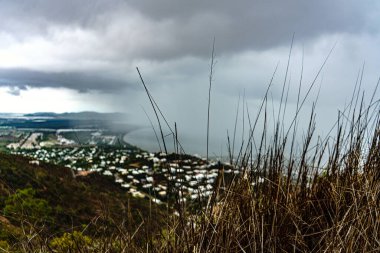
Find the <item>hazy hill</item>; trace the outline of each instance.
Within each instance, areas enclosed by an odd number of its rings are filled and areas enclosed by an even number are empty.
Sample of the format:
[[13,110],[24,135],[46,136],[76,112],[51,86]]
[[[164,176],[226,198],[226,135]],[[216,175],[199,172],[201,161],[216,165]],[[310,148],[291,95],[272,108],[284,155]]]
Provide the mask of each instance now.
[[34,113],[24,114],[25,117],[50,117],[59,119],[84,120],[116,120],[125,119],[126,115],[122,113],[102,113],[90,111],[85,111],[83,112],[68,112],[62,113],[44,112],[40,112]]

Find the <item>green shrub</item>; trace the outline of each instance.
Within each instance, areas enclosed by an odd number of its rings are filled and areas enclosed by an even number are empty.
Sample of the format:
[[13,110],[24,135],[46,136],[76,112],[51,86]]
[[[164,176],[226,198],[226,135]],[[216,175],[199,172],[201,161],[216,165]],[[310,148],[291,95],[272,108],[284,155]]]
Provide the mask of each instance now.
[[9,218],[14,222],[19,223],[25,221],[32,224],[43,223],[48,222],[52,220],[51,213],[52,215],[52,209],[46,200],[35,197],[36,193],[34,189],[30,188],[23,189],[18,189],[15,194],[10,195],[5,202],[5,206],[3,211],[5,216]]
[[7,241],[1,240],[0,241],[0,252],[8,252],[10,249],[10,247]]
[[83,233],[78,231],[75,231],[71,233],[64,233],[64,235],[63,236],[54,238],[50,243],[51,248],[55,250],[57,252],[74,252],[84,250],[88,250],[92,244],[93,243],[91,238],[87,236],[83,235]]

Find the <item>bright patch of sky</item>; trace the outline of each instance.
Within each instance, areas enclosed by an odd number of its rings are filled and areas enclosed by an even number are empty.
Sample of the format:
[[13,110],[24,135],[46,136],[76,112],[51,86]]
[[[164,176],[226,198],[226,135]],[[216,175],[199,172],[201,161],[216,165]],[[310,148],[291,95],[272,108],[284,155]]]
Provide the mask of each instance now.
[[59,113],[75,111],[89,111],[112,112],[113,106],[106,103],[98,103],[94,101],[94,97],[99,97],[99,94],[81,94],[76,91],[63,88],[38,88],[14,89],[7,87],[0,87],[0,111],[6,113],[23,113],[46,112],[55,112]]

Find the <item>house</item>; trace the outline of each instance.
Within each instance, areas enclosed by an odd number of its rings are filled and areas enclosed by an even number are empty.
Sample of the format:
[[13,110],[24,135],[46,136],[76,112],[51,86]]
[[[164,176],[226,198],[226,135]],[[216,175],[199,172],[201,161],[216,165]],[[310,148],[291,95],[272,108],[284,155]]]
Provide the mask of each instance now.
[[34,164],[38,165],[41,163],[37,160],[32,160],[34,161],[29,161],[29,164]]
[[118,168],[118,171],[123,175],[127,175],[128,173],[128,171],[126,169]]
[[130,188],[131,186],[131,185],[127,183],[123,183],[121,186],[121,187],[126,188]]
[[159,163],[160,161],[160,159],[156,157],[153,157],[152,159],[153,163]]
[[215,178],[211,178],[206,181],[208,184],[213,184],[215,182]]
[[174,168],[178,168],[179,167],[178,163],[170,163],[169,166]]
[[106,169],[103,173],[103,175],[110,176],[112,176],[113,175],[111,171],[107,170]]
[[197,194],[191,194],[190,197],[192,200],[198,199],[199,195]]
[[144,198],[145,195],[138,191],[136,191],[132,193],[132,196],[135,197],[140,198]]
[[165,197],[166,195],[166,191],[161,191],[157,193],[162,197]]
[[157,204],[161,204],[162,202],[162,201],[156,198],[152,198],[152,202],[156,203]]
[[199,191],[193,188],[189,187],[187,188],[189,193],[192,193],[197,192]]
[[146,189],[147,188],[151,188],[153,185],[150,183],[146,183],[148,184],[144,184],[142,187]]
[[210,173],[212,174],[207,174],[206,177],[207,179],[211,178],[215,178],[219,175],[216,173]]
[[125,181],[121,178],[118,178],[114,180],[116,181],[114,182],[118,183],[122,183]]
[[159,184],[158,187],[159,187],[164,190],[167,190],[167,186]]
[[200,180],[204,178],[206,176],[203,174],[198,174],[194,176],[193,176],[196,180]]

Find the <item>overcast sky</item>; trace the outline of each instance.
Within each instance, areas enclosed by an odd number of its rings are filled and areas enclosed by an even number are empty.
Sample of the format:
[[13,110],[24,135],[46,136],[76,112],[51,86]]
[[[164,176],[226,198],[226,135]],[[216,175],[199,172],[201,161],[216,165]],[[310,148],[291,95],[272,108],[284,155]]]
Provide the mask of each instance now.
[[[177,122],[185,140],[197,138],[204,140],[207,110],[208,79],[212,43],[215,36],[216,63],[212,89],[211,126],[214,147],[223,145],[219,140],[233,125],[239,94],[245,94],[245,99],[253,114],[278,63],[278,67],[271,92],[273,104],[278,103],[285,74],[288,56],[293,34],[295,34],[288,78],[290,82],[289,108],[295,104],[302,60],[304,54],[303,92],[309,86],[332,47],[336,44],[332,54],[317,81],[318,85],[311,93],[310,102],[319,94],[319,112],[323,117],[321,124],[322,128],[330,124],[336,116],[337,110],[342,108],[352,92],[358,72],[365,61],[363,88],[370,94],[380,75],[380,2],[373,0],[324,0],[312,1],[290,0],[257,0],[253,1],[207,0],[184,1],[172,0],[141,0],[137,1],[117,0],[0,0],[0,112],[73,111],[87,110],[108,112],[113,111],[125,112],[133,122],[145,126],[150,125],[141,107],[152,115],[151,108],[139,80],[135,67],[139,67],[153,95],[171,124]],[[148,132],[140,132],[141,139]]]

